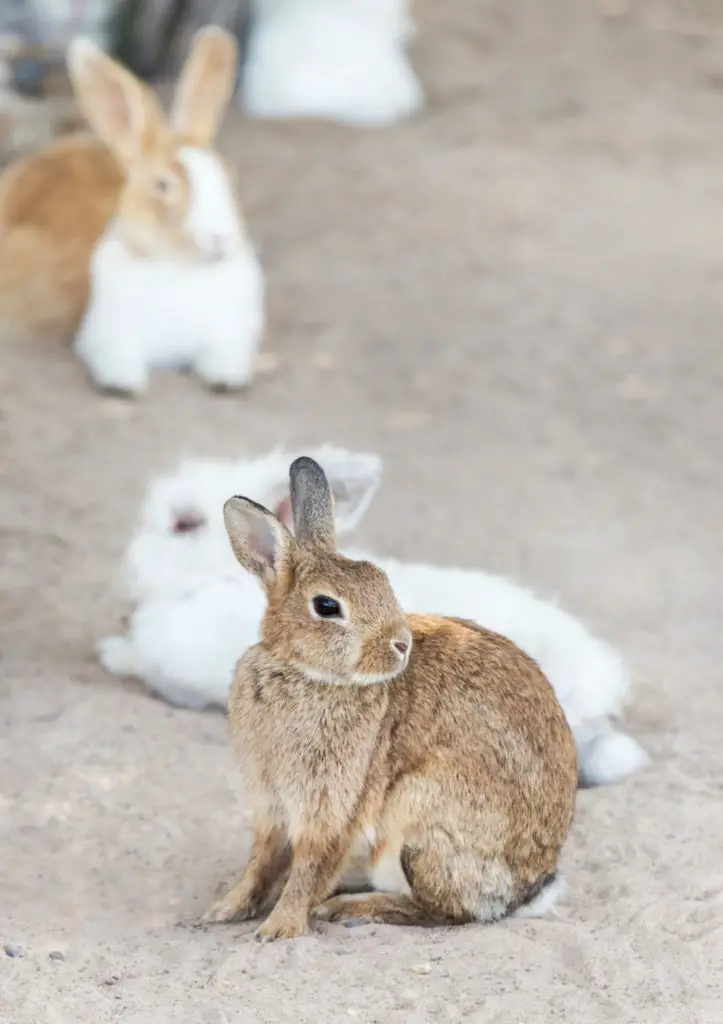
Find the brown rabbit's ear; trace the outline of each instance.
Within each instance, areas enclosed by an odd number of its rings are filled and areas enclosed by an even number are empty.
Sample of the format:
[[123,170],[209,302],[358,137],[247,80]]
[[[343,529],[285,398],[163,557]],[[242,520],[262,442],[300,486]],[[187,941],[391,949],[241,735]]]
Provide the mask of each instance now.
[[332,493],[324,471],[316,461],[305,455],[292,462],[289,472],[291,502],[293,514],[295,537],[300,544],[307,544],[329,551],[336,550],[334,522],[334,510]]
[[224,505],[224,521],[232,548],[237,559],[242,566],[260,579],[269,594],[282,580],[288,568],[294,544],[292,536],[283,524],[268,510],[247,498],[235,496],[227,500]]
[[175,94],[170,120],[172,130],[188,144],[203,147],[210,147],[216,138],[220,125],[236,86],[238,59],[238,48],[235,37],[229,32],[217,26],[208,26],[195,33],[190,53],[182,70]]
[[127,165],[155,143],[159,136],[166,131],[162,110],[153,92],[126,69],[110,57],[87,37],[75,37],[68,49],[68,69],[79,106],[94,131],[123,164]]

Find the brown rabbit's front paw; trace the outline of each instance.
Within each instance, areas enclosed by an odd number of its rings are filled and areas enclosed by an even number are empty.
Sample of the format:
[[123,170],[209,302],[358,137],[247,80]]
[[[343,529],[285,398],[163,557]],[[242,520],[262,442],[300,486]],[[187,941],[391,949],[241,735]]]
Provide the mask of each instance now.
[[311,915],[317,920],[328,922],[357,921],[360,916],[358,908],[360,904],[354,899],[354,895],[340,894],[328,899],[323,903],[314,908]]
[[274,911],[255,933],[258,940],[266,942],[281,939],[293,939],[308,934],[310,930],[307,916],[301,917],[284,913],[277,913]]
[[228,894],[213,903],[203,916],[202,923],[237,923],[253,919],[257,914],[256,907],[247,903],[240,903],[234,896],[233,889]]

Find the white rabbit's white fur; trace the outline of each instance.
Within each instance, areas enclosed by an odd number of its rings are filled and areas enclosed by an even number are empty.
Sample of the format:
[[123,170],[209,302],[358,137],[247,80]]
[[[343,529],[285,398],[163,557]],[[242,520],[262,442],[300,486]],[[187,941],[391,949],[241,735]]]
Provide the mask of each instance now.
[[[199,709],[211,705],[225,706],[235,663],[246,648],[257,641],[265,599],[255,579],[241,569],[230,550],[223,523],[222,504],[232,493],[243,493],[276,510],[288,496],[288,466],[293,456],[277,450],[259,458],[234,461],[195,460],[182,463],[175,473],[155,481],[148,490],[139,529],[128,549],[124,565],[126,594],[135,604],[126,636],[106,638],[98,647],[102,663],[113,674],[136,676],[173,704]],[[622,711],[629,693],[629,679],[621,656],[566,612],[513,582],[478,571],[409,563],[348,549],[349,556],[370,558],[387,572],[401,603],[406,609],[466,617],[507,636],[538,661],[553,685],[575,735],[579,751],[581,780],[586,784],[603,784],[619,779],[648,763],[647,755],[633,739],[615,728],[614,720]],[[341,533],[357,526],[381,480],[381,462],[376,456],[353,454],[325,446],[312,454],[326,470],[335,493],[336,522]],[[172,532],[179,521],[204,524],[181,535]]]
[[[99,387],[139,394],[146,389],[151,368],[190,367],[210,386],[239,387],[250,382],[264,325],[264,281],[257,257],[239,217],[232,189],[218,155],[188,146],[180,154],[188,175],[191,195],[187,226],[201,252],[208,252],[208,262],[184,262],[178,257],[144,259],[135,255],[122,243],[112,223],[95,248],[91,264],[91,285],[89,301],[73,347]],[[223,258],[213,258],[221,250]]]
[[413,29],[408,0],[256,0],[242,79],[241,93],[246,110],[255,117],[306,117],[323,118],[366,127],[387,125],[411,115],[423,107],[423,92],[404,50]]

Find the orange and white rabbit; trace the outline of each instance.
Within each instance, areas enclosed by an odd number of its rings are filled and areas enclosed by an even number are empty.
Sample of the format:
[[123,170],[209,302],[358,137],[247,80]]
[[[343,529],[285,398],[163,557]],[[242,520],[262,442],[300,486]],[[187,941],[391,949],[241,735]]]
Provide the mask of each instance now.
[[[256,833],[243,878],[206,914],[206,921],[227,922],[270,914],[257,933],[263,939],[292,938],[307,933],[311,914],[326,921],[351,919],[408,924],[490,922],[514,913],[529,915],[544,913],[555,895],[558,858],[572,823],[577,783],[576,744],[554,691],[537,664],[509,640],[465,620],[403,613],[386,575],[371,562],[348,559],[336,551],[332,494],[322,468],[304,456],[292,462],[289,479],[295,535],[270,511],[247,498],[231,497],[223,507],[229,538],[238,561],[261,581],[268,597],[261,638],[239,661],[229,703],[230,725]],[[344,873],[364,836],[369,842],[368,880],[373,892],[345,891]]]
[[235,87],[238,48],[232,34],[212,26],[197,33],[179,80],[168,121],[153,91],[86,38],[75,38],[68,50],[68,65],[78,102],[98,138],[71,136],[10,168],[0,182],[0,258],[6,267],[0,275],[0,320],[7,330],[52,329],[75,337],[74,347],[98,388],[137,395],[147,387],[150,370],[157,367],[191,367],[211,388],[240,388],[252,379],[257,348],[264,328],[264,283],[227,170],[212,144]]

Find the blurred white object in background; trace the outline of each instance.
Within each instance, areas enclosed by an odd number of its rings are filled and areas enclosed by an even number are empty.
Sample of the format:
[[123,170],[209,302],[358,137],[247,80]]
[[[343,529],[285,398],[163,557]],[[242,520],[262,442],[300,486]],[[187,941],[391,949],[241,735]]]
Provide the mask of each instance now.
[[71,39],[78,35],[88,36],[102,48],[109,46],[109,34],[110,20],[116,6],[116,0],[23,0],[23,4],[36,28],[40,40],[45,46],[64,51]]
[[333,120],[362,127],[381,127],[411,116],[423,107],[423,92],[406,53],[406,46],[414,31],[408,0],[254,0],[252,21],[241,82],[242,103],[249,114],[259,118],[307,117]]

